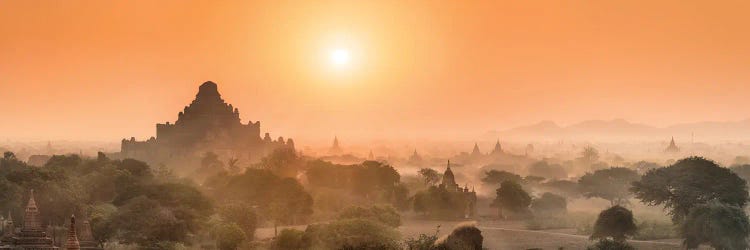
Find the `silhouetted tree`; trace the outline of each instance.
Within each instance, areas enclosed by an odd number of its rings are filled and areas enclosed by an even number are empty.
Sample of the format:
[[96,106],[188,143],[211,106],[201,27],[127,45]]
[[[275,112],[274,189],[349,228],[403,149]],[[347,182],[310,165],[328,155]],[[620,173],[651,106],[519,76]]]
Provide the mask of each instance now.
[[617,242],[624,242],[626,238],[635,235],[637,228],[631,211],[618,205],[614,206],[602,211],[599,215],[594,225],[593,232],[590,239],[597,239],[602,240],[610,238]]
[[693,207],[701,204],[705,204],[711,201],[718,201],[732,206],[744,207],[748,200],[748,194],[747,185],[745,181],[727,168],[722,168],[712,161],[699,157],[690,157],[678,161],[671,166],[650,171],[642,177],[640,181],[634,182],[631,191],[644,203],[650,205],[663,205],[672,216],[672,220],[677,223],[681,222]]
[[496,189],[497,195],[491,206],[497,208],[499,217],[506,218],[502,210],[508,210],[517,214],[526,212],[531,203],[531,197],[521,186],[521,185],[513,181],[502,181],[500,188]]
[[531,203],[530,207],[533,212],[538,215],[558,215],[563,214],[567,212],[567,201],[564,197],[547,192],[543,194],[540,198],[533,199]]
[[629,189],[633,181],[639,180],[640,176],[634,171],[630,169],[619,167],[613,167],[613,168],[598,170],[592,173],[588,173],[581,177],[578,182],[580,188],[586,198],[597,197],[610,201],[611,205],[616,205],[623,204],[631,195]]
[[704,204],[700,204],[690,209],[690,211],[685,220],[680,226],[680,232],[683,236],[686,247],[691,249],[696,248],[701,244],[707,243],[716,249],[729,250],[735,250],[748,249],[748,245],[747,238],[750,233],[750,222],[745,212],[742,208],[736,206],[723,204],[715,201]]

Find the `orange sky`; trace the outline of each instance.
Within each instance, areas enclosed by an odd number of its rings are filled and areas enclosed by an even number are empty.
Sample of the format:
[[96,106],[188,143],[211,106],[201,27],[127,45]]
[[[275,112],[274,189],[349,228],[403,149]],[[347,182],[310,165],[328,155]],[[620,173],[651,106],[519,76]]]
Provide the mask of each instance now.
[[[307,1],[102,1],[64,1],[0,0],[0,105],[3,109],[0,137],[111,140],[134,136],[142,138],[155,134],[155,122],[175,121],[177,113],[192,100],[199,84],[208,80],[217,82],[225,100],[239,108],[244,122],[262,120],[262,130],[280,136],[320,140],[338,136],[353,138],[431,136],[473,136],[491,129],[500,129],[552,119],[565,124],[583,120],[620,118],[659,126],[682,122],[709,120],[737,120],[750,118],[750,109],[746,109],[750,85],[750,1]],[[350,49],[353,63],[346,69],[333,70],[326,57],[329,50],[341,47]]]

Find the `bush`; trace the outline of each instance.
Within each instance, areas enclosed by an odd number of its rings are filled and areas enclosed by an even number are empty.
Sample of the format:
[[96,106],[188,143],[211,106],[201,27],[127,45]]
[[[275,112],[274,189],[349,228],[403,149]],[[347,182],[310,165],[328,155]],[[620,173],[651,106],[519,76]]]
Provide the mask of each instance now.
[[635,248],[626,242],[622,241],[616,241],[608,239],[598,241],[595,245],[587,247],[587,250],[635,250]]
[[629,236],[633,236],[636,232],[637,228],[634,221],[633,215],[631,211],[621,206],[616,205],[608,209],[602,211],[599,215],[594,225],[593,234],[591,235],[591,239],[598,239],[602,240],[610,237],[616,241],[624,241]]
[[408,237],[404,242],[405,247],[406,245],[406,250],[432,250],[436,241],[438,240],[437,234],[433,235],[420,234],[418,238]]
[[474,225],[470,224],[459,224],[452,232],[452,233],[438,240],[435,244],[435,249],[440,250],[481,250],[483,242],[483,237],[480,230]]
[[399,213],[391,206],[380,206],[376,205],[368,208],[358,206],[354,206],[346,208],[339,214],[339,219],[366,219],[378,222],[393,227],[397,227],[401,225],[401,218]]
[[400,249],[399,242],[400,235],[396,230],[390,227],[374,221],[362,219],[346,219],[331,222],[327,224],[316,224],[308,226],[303,236],[303,240],[313,249],[360,249],[364,250],[373,249],[381,249],[385,250],[392,249]]

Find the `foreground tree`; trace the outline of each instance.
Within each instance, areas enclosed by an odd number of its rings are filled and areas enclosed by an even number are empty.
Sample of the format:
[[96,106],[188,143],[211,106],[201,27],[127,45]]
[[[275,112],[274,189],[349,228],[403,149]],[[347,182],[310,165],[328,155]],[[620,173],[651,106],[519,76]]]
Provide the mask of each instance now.
[[750,232],[750,222],[744,210],[736,206],[728,205],[717,202],[711,202],[707,204],[701,204],[692,208],[680,227],[680,232],[684,239],[684,243],[686,247],[691,249],[696,248],[701,244],[706,243],[710,244],[713,248],[723,250],[733,250],[748,249],[747,237]]
[[613,167],[613,168],[598,170],[592,173],[588,173],[580,178],[578,184],[584,196],[588,198],[597,197],[610,201],[610,205],[619,205],[624,204],[631,195],[629,191],[632,182],[640,179],[638,173],[631,169],[619,167]]
[[594,225],[593,232],[591,239],[605,240],[609,238],[617,242],[623,242],[628,238],[626,237],[634,236],[637,230],[632,212],[626,208],[616,205],[612,207],[602,211],[599,215]]
[[480,230],[474,225],[468,224],[463,224],[457,226],[450,234],[442,238],[437,240],[433,249],[438,250],[451,250],[455,249],[466,250],[482,250],[483,242],[483,237]]
[[693,207],[713,201],[717,201],[729,205],[740,207],[744,207],[748,199],[747,182],[728,169],[718,166],[715,162],[699,157],[690,157],[680,160],[668,167],[651,170],[638,181],[633,183],[631,190],[643,203],[650,205],[663,205],[672,217],[673,222],[677,223],[682,222]]
[[531,197],[521,186],[521,185],[513,181],[504,181],[496,191],[497,196],[490,206],[497,208],[498,212],[498,217],[502,218],[506,217],[503,211],[506,210],[513,212],[515,214],[521,214],[526,212],[531,203]]

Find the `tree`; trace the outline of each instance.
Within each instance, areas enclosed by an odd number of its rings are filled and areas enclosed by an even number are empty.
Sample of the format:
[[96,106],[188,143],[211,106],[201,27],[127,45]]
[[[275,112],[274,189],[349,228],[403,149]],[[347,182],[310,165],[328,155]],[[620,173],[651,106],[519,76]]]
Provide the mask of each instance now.
[[592,173],[587,173],[579,179],[579,186],[583,192],[583,195],[588,198],[597,197],[610,201],[611,205],[616,205],[623,204],[631,195],[629,189],[633,181],[637,181],[641,177],[634,171],[628,168],[614,167],[613,168],[598,170]]
[[707,243],[716,249],[737,250],[744,249],[748,249],[747,237],[750,232],[750,222],[745,212],[742,208],[736,206],[724,204],[716,201],[713,201],[706,204],[700,204],[690,209],[690,211],[685,220],[680,226],[680,232],[684,239],[684,243],[689,249],[696,248],[701,244]]
[[618,205],[612,207],[602,211],[599,215],[594,225],[593,232],[590,239],[596,239],[603,240],[610,238],[617,242],[624,242],[627,237],[635,235],[637,228],[631,211]]
[[239,226],[245,234],[245,239],[253,239],[257,224],[256,214],[254,209],[249,204],[242,202],[230,202],[226,204],[219,207],[218,211],[219,215],[223,221],[228,222],[232,222]]
[[563,214],[567,212],[567,202],[564,197],[547,192],[543,194],[540,198],[534,199],[531,203],[530,207],[533,212],[538,215],[558,215]]
[[681,222],[694,206],[707,203],[711,201],[718,201],[728,205],[744,207],[748,200],[747,184],[744,180],[728,169],[718,166],[715,162],[699,157],[689,157],[678,161],[668,167],[651,170],[638,181],[634,182],[631,190],[640,201],[649,205],[663,205],[672,217],[673,222],[677,223]]
[[225,223],[217,227],[215,234],[217,237],[216,241],[218,249],[223,250],[233,250],[237,249],[240,244],[246,239],[246,234],[237,223]]
[[590,165],[595,163],[599,161],[600,155],[599,157],[599,152],[594,147],[588,146],[586,147],[585,147],[581,153],[581,155],[578,159],[585,164]]
[[485,172],[485,177],[482,178],[482,182],[489,184],[500,184],[506,181],[511,181],[517,183],[521,183],[523,179],[522,178],[522,177],[516,174],[505,171],[491,170]]
[[275,174],[281,177],[288,177],[293,178],[297,177],[298,171],[301,169],[303,162],[294,149],[289,147],[280,147],[271,152],[272,153],[262,159],[260,163],[262,167],[271,171]]
[[530,175],[543,177],[547,179],[564,179],[568,177],[567,172],[561,165],[557,164],[550,164],[546,161],[539,161],[531,165],[530,165],[528,170]]
[[277,227],[279,223],[290,224],[296,224],[313,213],[312,208],[313,201],[312,198],[296,180],[291,178],[284,178],[273,191],[272,198],[269,207],[270,213],[274,221],[274,226],[275,234],[277,231]]
[[423,168],[418,171],[419,176],[423,179],[425,185],[437,185],[441,181],[442,177],[436,170],[429,168]]
[[503,210],[508,210],[515,213],[521,213],[526,212],[531,202],[531,198],[527,192],[521,187],[521,185],[515,182],[505,180],[507,181],[502,182],[500,187],[496,191],[497,195],[491,206],[498,208],[498,217],[505,218]]

